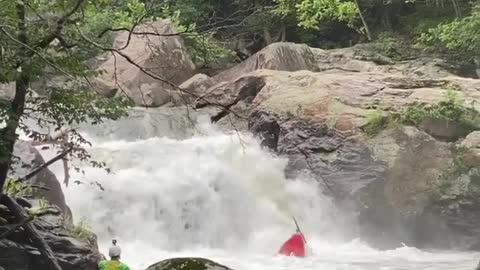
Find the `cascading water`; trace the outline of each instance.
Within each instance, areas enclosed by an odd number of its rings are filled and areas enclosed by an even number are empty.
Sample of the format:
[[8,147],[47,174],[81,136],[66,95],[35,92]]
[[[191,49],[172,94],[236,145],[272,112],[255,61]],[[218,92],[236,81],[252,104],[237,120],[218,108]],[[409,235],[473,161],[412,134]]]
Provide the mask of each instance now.
[[[95,128],[81,128],[82,132],[94,144],[90,152],[98,160],[106,162],[112,170],[112,174],[80,164],[86,173],[82,174],[72,172],[71,181],[79,180],[83,184],[70,186],[64,189],[68,203],[72,210],[76,221],[85,218],[93,231],[98,235],[101,251],[106,254],[112,238],[118,239],[123,251],[122,259],[135,270],[143,270],[149,265],[166,258],[178,256],[203,256],[225,264],[237,270],[302,269],[376,269],[450,269],[473,269],[477,259],[473,253],[446,252],[427,252],[408,247],[387,251],[377,251],[358,241],[348,242],[342,239],[346,227],[340,226],[342,219],[329,199],[323,195],[314,181],[310,179],[285,180],[283,173],[286,160],[273,156],[260,148],[256,140],[246,134],[227,134],[217,131],[200,119],[195,128],[189,128],[191,123],[182,117],[183,111],[136,110],[130,118]],[[281,244],[295,229],[291,217],[292,213],[296,216],[307,238],[313,256],[303,259],[275,256]],[[50,167],[61,180],[64,171],[59,163]],[[43,153],[48,159],[49,153]],[[350,227],[354,230],[353,222]]]

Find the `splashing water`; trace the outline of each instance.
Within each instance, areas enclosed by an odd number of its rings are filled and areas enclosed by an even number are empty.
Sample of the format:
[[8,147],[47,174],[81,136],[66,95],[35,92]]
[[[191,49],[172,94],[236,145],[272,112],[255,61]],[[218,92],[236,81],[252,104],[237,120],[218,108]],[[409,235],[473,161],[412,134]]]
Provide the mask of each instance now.
[[[409,247],[404,247],[388,251],[375,250],[358,240],[347,241],[342,237],[349,228],[341,225],[348,219],[349,214],[340,215],[328,197],[324,196],[314,180],[306,178],[286,181],[283,172],[287,160],[272,155],[261,149],[257,141],[246,134],[225,134],[215,130],[208,124],[199,124],[195,129],[187,130],[184,122],[174,125],[170,116],[179,114],[153,112],[143,113],[143,118],[132,118],[116,123],[108,123],[97,129],[87,128],[84,133],[93,143],[92,154],[97,160],[105,161],[112,170],[112,174],[80,164],[85,174],[72,173],[72,180],[79,180],[84,184],[65,187],[67,202],[72,209],[76,221],[85,218],[99,238],[100,251],[106,254],[112,238],[117,238],[122,248],[122,259],[135,270],[143,270],[148,266],[163,259],[180,256],[203,256],[217,261],[238,270],[321,269],[337,270],[344,269],[355,270],[432,269],[475,269],[478,254],[447,251],[428,252]],[[295,229],[291,215],[296,216],[307,238],[312,255],[304,259],[276,256],[277,249]],[[50,167],[61,180],[63,171],[60,163]],[[96,181],[106,190],[99,190]],[[354,230],[355,225],[352,221],[349,229]],[[48,158],[49,153],[41,153]]]

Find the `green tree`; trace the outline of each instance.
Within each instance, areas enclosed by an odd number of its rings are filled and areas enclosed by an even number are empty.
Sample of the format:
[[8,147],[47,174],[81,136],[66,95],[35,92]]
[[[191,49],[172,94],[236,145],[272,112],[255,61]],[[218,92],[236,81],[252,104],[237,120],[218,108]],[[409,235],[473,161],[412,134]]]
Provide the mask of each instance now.
[[[335,20],[347,23],[352,28],[356,28],[361,31],[366,33],[369,40],[371,36],[369,28],[366,22],[357,0],[352,1],[332,0],[303,0],[299,1],[293,0],[276,0],[277,4],[276,9],[276,13],[285,16],[292,16],[296,18],[299,26],[312,29],[319,29],[319,27],[322,23]],[[357,28],[355,25],[358,18],[360,18],[363,24],[363,28]]]
[[480,55],[480,5],[476,5],[473,9],[470,15],[463,18],[457,18],[450,22],[441,24],[436,27],[432,28],[425,33],[423,33],[419,39],[420,44],[434,50],[447,53],[456,58],[471,60]]

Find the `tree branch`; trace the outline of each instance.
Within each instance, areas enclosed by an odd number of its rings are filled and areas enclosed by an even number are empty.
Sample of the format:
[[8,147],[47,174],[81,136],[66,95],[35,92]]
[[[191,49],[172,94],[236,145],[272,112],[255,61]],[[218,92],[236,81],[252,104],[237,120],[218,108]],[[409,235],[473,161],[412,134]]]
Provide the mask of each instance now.
[[32,171],[23,177],[18,179],[21,181],[25,181],[31,178],[50,165],[59,160],[64,158],[66,155],[72,151],[74,147],[72,146],[71,146],[56,156]]
[[132,32],[133,35],[145,35],[156,36],[165,37],[178,36],[187,34],[196,35],[192,33],[187,31],[174,33],[165,34],[155,33],[157,32],[139,31],[131,31],[131,28],[121,27],[123,28],[109,28],[105,29],[99,34],[96,36],[99,38],[103,37],[106,33],[111,32],[116,32],[125,31]]
[[54,31],[47,36],[42,39],[39,43],[37,43],[35,47],[38,47],[43,48],[47,46],[49,44],[56,38],[61,35],[60,34],[63,29],[64,25],[64,24],[69,18],[71,16],[78,10],[85,0],[77,0],[75,4],[72,9],[64,14],[56,23],[56,27]]

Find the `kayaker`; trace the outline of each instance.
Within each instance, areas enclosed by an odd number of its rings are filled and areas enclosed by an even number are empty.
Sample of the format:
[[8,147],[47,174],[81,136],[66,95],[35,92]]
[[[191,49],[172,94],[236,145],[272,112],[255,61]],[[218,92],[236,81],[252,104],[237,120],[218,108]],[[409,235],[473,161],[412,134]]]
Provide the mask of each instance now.
[[99,270],[130,270],[130,268],[125,264],[121,262],[120,263],[121,248],[117,245],[117,241],[116,240],[112,240],[112,244],[113,244],[109,249],[109,256],[112,260],[103,260],[98,264]]
[[300,231],[298,228],[295,233],[283,244],[278,253],[286,256],[290,256],[305,257],[306,255],[305,240],[304,236]]

